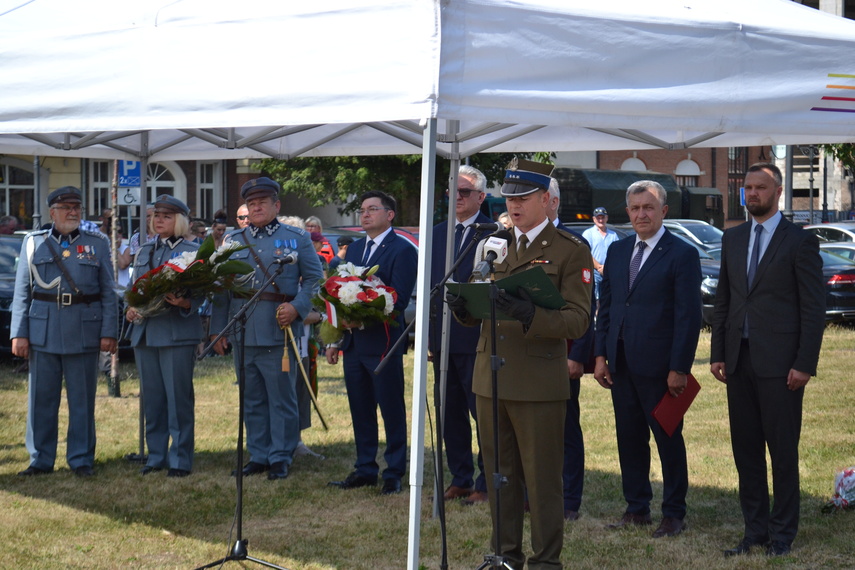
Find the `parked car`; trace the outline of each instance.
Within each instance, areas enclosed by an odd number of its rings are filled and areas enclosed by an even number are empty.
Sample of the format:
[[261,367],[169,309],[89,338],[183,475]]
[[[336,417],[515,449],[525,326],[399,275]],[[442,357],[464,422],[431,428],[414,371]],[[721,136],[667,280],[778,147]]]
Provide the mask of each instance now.
[[804,229],[813,233],[819,238],[820,242],[855,242],[855,221],[844,221],[838,222],[808,225],[804,226]]
[[665,219],[662,224],[670,231],[687,239],[705,250],[721,247],[721,243],[723,231],[716,227],[704,221],[687,219]]
[[0,354],[11,354],[10,326],[11,322],[11,306],[13,297],[17,265],[23,239],[22,235],[0,235]]
[[820,245],[820,249],[840,256],[855,262],[855,242],[832,242],[828,243],[822,242]]
[[842,257],[821,249],[820,253],[823,263],[823,272],[826,288],[826,322],[841,322],[855,320],[855,261]]

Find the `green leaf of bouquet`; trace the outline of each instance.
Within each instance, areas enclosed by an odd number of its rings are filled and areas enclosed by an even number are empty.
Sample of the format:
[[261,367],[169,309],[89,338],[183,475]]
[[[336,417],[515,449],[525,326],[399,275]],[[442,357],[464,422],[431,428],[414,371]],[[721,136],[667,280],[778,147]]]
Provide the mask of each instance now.
[[216,270],[217,275],[245,274],[253,272],[253,268],[248,263],[238,260],[228,260],[217,265]]
[[213,236],[208,235],[201,245],[198,250],[196,259],[202,259],[207,262],[208,258],[213,254],[216,249],[213,238]]

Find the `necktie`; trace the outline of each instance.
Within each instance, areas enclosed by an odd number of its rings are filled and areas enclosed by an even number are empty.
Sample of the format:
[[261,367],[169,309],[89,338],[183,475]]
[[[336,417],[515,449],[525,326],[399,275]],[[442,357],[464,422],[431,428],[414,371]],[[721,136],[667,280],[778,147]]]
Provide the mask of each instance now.
[[456,258],[461,246],[462,240],[463,235],[465,231],[465,227],[462,223],[458,223],[455,229],[454,244],[454,248],[455,258]]
[[518,256],[523,254],[527,248],[528,240],[527,236],[524,234],[519,237],[517,248],[517,252]]
[[364,255],[362,262],[363,266],[367,265],[369,259],[371,255],[371,251],[373,247],[375,242],[373,240],[369,240],[366,245]]
[[748,286],[750,287],[753,282],[759,261],[760,253],[761,237],[763,230],[763,225],[757,224],[754,229],[755,235],[752,251],[747,274]]
[[641,241],[637,244],[638,250],[637,252],[631,261],[629,271],[629,288],[631,289],[639,271],[644,251],[646,244],[644,241]]

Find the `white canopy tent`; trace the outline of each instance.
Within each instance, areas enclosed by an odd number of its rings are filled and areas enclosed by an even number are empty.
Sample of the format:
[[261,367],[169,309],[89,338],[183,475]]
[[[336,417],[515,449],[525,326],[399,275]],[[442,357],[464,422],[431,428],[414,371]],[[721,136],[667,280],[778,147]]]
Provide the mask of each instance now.
[[[474,153],[733,146],[852,141],[855,137],[855,23],[782,0],[601,0],[395,0],[320,0],[310,3],[269,0],[0,0],[0,152],[7,154],[157,160],[424,153],[420,232],[429,235],[433,205],[433,165],[437,156],[457,161]],[[411,503],[408,568],[418,568],[426,362],[426,312],[422,303],[417,316],[412,430]],[[430,243],[424,239],[420,253],[417,295],[427,299]]]

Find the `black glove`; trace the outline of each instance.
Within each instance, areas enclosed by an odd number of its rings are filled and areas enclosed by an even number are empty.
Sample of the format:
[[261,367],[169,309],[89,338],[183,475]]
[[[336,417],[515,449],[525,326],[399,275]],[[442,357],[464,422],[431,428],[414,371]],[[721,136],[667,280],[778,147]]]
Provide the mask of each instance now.
[[502,289],[499,290],[496,300],[496,306],[497,310],[513,318],[518,320],[526,327],[530,326],[535,314],[535,306],[524,289],[518,288],[518,296],[513,295]]
[[469,316],[468,310],[466,308],[466,299],[462,296],[450,292],[446,292],[445,301],[448,305],[450,309],[458,319],[463,320]]

